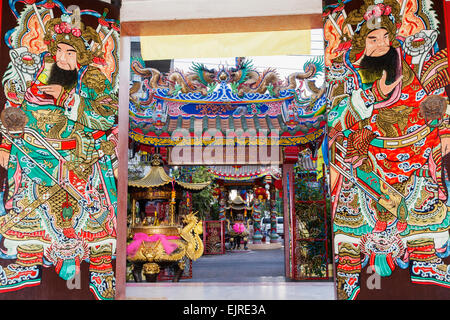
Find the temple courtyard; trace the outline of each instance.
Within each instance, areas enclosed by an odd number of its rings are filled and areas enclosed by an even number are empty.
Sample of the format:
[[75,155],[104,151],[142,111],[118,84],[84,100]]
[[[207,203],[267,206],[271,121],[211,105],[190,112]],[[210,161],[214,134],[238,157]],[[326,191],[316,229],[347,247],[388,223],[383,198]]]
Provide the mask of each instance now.
[[333,281],[320,282],[316,281],[291,281],[284,277],[284,247],[280,244],[264,243],[256,246],[249,243],[248,250],[238,250],[228,251],[222,255],[207,255],[203,256],[192,264],[192,279],[182,279],[179,283],[165,282],[159,282],[151,284],[145,283],[127,283],[126,293],[127,299],[174,300],[335,300]]

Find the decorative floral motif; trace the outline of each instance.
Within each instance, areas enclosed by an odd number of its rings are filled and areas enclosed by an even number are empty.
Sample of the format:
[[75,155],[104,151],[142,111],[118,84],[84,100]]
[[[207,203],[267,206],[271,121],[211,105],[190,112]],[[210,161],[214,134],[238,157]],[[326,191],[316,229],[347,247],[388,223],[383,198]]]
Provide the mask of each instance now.
[[373,6],[370,6],[368,11],[364,14],[364,18],[367,22],[368,21],[375,17],[379,17],[383,15],[387,15],[391,14],[392,10],[390,6],[386,5],[382,4],[384,3],[380,3]]

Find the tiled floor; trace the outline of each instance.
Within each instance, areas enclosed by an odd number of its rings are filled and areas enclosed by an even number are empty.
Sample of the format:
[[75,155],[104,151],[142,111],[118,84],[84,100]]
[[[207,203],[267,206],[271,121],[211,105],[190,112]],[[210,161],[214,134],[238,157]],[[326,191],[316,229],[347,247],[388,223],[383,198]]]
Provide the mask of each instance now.
[[165,282],[153,283],[128,283],[126,290],[127,299],[183,300],[335,300],[334,282],[289,282],[284,276],[284,250],[279,245],[276,249],[266,250],[251,250],[239,252],[238,251],[228,252],[223,255],[214,255],[204,256],[192,263],[192,279],[183,279],[178,283]]
[[247,283],[228,283],[224,282],[218,283],[209,282],[201,283],[189,282],[191,283],[161,283],[147,284],[143,283],[135,284],[128,284],[126,290],[126,295],[127,299],[175,300],[335,300],[334,286],[333,282],[269,282]]

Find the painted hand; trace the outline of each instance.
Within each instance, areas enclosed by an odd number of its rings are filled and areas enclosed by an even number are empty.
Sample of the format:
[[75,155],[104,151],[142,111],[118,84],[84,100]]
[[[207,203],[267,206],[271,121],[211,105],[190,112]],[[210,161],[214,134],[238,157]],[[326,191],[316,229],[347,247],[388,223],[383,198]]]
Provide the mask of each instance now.
[[56,99],[59,97],[63,89],[64,88],[60,85],[54,84],[50,85],[47,85],[39,87],[40,91],[44,92],[44,93],[49,95],[55,98]]
[[0,166],[6,169],[7,169],[9,160],[10,152],[8,151],[0,150]]
[[384,69],[383,72],[383,73],[379,83],[380,88],[381,92],[384,96],[387,96],[401,81],[403,77],[403,75],[399,76],[394,82],[388,85],[386,83],[387,73]]

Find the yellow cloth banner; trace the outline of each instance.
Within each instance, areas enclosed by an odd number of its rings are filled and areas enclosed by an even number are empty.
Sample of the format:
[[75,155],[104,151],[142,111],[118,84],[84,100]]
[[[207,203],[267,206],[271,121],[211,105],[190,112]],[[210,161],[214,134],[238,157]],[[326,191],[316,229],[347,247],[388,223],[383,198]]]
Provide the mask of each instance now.
[[324,162],[322,146],[321,146],[318,151],[318,155],[316,165],[317,165],[316,174],[316,179],[317,181],[322,178],[324,173],[323,172],[323,166]]
[[209,58],[232,57],[259,56],[286,55],[305,55],[310,54],[311,48],[311,35],[310,30],[295,30],[291,31],[281,31],[238,33],[206,34],[182,35],[156,36],[140,36],[142,59],[147,60],[181,59],[184,58]]

